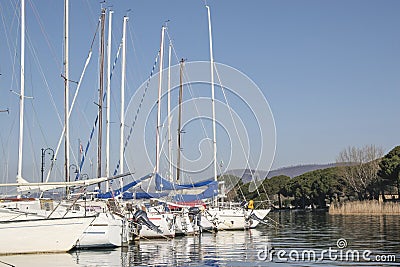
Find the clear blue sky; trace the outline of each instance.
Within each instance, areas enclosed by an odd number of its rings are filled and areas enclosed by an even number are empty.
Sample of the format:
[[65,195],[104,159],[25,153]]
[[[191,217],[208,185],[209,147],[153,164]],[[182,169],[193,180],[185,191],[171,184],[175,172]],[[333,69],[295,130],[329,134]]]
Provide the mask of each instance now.
[[[340,151],[349,145],[360,146],[374,144],[383,148],[385,153],[399,143],[400,125],[397,120],[400,114],[399,104],[400,94],[400,2],[395,0],[283,1],[210,1],[212,14],[214,45],[214,57],[216,61],[235,67],[250,77],[262,91],[269,103],[275,119],[277,139],[274,168],[300,164],[333,162]],[[26,51],[26,95],[35,97],[26,101],[26,133],[30,134],[25,138],[24,175],[39,178],[40,164],[40,147],[55,147],[61,130],[61,124],[55,112],[63,119],[63,80],[59,77],[62,70],[63,1],[40,1],[26,0],[26,12],[28,41]],[[120,39],[123,16],[129,8],[127,95],[131,96],[149,74],[159,47],[160,29],[164,21],[170,20],[168,32],[173,39],[177,55],[192,61],[209,59],[206,10],[203,1],[107,1],[106,6],[111,6],[114,11],[114,55]],[[13,0],[0,2],[1,23],[0,28],[0,109],[10,108],[10,114],[0,113],[0,145],[1,176],[3,180],[12,181],[16,173],[18,126],[18,98],[8,90],[19,91],[19,1]],[[83,67],[96,26],[100,10],[98,1],[79,1],[71,0],[70,51],[71,80],[78,80]],[[78,147],[77,139],[81,138],[85,146],[96,112],[93,102],[97,100],[96,53],[83,83],[71,131],[74,150]],[[48,91],[52,93],[57,109],[52,106]],[[117,122],[119,111],[114,110],[112,119]],[[57,162],[62,170],[62,153]]]

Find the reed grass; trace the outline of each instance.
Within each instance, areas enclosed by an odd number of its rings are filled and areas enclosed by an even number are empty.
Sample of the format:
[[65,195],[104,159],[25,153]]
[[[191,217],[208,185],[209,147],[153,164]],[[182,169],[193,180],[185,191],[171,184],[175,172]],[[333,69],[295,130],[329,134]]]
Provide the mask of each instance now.
[[336,214],[343,215],[400,215],[400,203],[390,202],[380,202],[376,200],[368,200],[364,201],[352,201],[340,203],[332,203],[329,208],[329,214],[336,215]]

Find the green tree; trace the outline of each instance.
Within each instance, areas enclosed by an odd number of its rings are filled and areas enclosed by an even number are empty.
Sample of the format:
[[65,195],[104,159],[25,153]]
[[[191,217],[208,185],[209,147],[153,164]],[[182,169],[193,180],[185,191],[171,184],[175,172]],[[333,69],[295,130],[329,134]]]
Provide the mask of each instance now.
[[396,146],[396,147],[392,149],[389,153],[384,156],[379,165],[380,167],[378,174],[382,179],[382,180],[383,185],[396,185],[399,197],[400,199],[400,146]]
[[330,168],[308,172],[291,179],[287,186],[287,191],[288,195],[294,197],[293,205],[298,208],[304,208],[311,205],[313,207],[326,208],[326,203],[328,199],[331,202],[342,193],[343,183],[339,175],[336,167]]
[[262,185],[259,186],[259,190],[266,193],[269,196],[277,195],[278,197],[278,202],[279,208],[282,208],[282,200],[281,196],[283,195],[287,195],[286,188],[287,183],[290,181],[290,177],[283,175],[278,175],[280,176],[276,176],[269,178],[265,178],[262,184]]
[[290,195],[294,197],[293,204],[296,208],[301,208],[303,209],[312,204],[311,199],[311,180],[309,174],[310,173],[305,173],[305,174],[295,177],[288,182],[287,190],[289,194]]

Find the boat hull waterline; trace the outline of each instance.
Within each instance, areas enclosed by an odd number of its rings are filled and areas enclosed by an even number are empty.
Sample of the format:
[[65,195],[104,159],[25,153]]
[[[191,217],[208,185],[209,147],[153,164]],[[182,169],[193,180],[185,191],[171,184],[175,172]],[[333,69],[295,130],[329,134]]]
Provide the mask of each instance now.
[[92,216],[88,217],[72,217],[64,218],[42,219],[23,220],[3,221],[0,222],[0,234],[1,238],[0,247],[0,255],[9,254],[40,253],[47,253],[66,252],[70,250],[74,247],[90,224],[95,220],[96,216]]

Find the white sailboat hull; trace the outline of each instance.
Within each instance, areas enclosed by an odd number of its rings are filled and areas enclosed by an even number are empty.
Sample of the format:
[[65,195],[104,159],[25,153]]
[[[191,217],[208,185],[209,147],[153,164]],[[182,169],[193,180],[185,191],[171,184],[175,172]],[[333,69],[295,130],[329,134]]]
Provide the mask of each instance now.
[[127,241],[123,239],[124,235],[124,229],[125,225],[123,222],[123,218],[118,218],[109,213],[100,213],[99,215],[93,222],[84,232],[82,237],[77,245],[77,248],[84,248],[107,247],[118,247],[123,245]]
[[176,235],[192,235],[198,232],[199,231],[196,220],[192,221],[190,219],[188,213],[176,213],[175,222]]
[[40,219],[23,220],[1,221],[0,224],[0,234],[1,238],[0,247],[0,254],[11,254],[34,253],[63,252],[67,252],[73,248],[81,237],[83,233],[93,221],[96,217],[74,217],[70,218]]
[[246,229],[250,227],[250,223],[246,218],[243,209],[221,208],[208,208],[202,215],[201,225],[205,229],[209,228],[211,223],[213,229],[218,230],[239,230]]
[[140,238],[157,238],[174,237],[176,232],[175,228],[174,219],[174,215],[169,213],[160,214],[156,214],[148,213],[147,215],[150,221],[157,226],[158,226],[161,231],[161,233],[157,233],[157,232],[150,229],[147,226],[143,225],[141,229],[139,234]]
[[[264,220],[267,215],[268,215],[271,210],[272,209],[257,209],[255,210],[248,210],[246,216],[249,218],[251,215],[251,213],[254,213],[259,219]],[[260,223],[260,221],[259,220],[255,220],[250,218],[250,227],[248,228],[256,228]]]
[[[123,242],[127,242],[127,228],[125,232],[124,229],[123,218],[106,211],[105,204],[101,202],[92,203],[88,202],[87,205],[90,206],[90,211],[86,211],[87,215],[98,215],[91,225],[85,230],[77,246],[79,248],[106,247],[118,247],[123,245]],[[81,203],[80,209],[68,211],[69,204],[58,206],[57,211],[43,210],[40,199],[34,199],[36,200],[3,203],[2,207],[6,207],[9,209],[3,209],[3,213],[0,209],[0,221],[11,220],[22,220],[51,217],[51,218],[74,217],[81,217],[85,216],[85,206]],[[57,203],[53,203],[51,200],[47,200],[47,203],[51,203],[50,207],[57,206]]]

